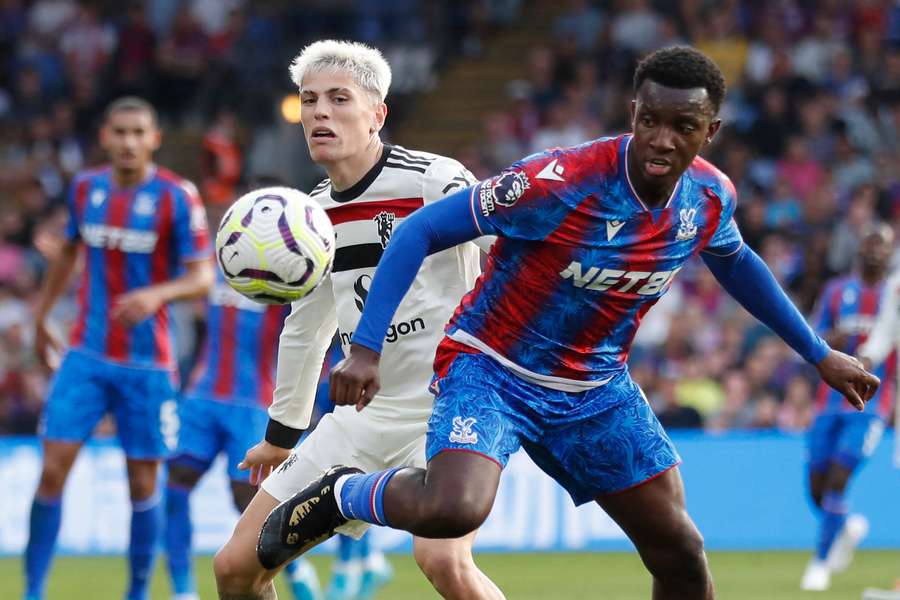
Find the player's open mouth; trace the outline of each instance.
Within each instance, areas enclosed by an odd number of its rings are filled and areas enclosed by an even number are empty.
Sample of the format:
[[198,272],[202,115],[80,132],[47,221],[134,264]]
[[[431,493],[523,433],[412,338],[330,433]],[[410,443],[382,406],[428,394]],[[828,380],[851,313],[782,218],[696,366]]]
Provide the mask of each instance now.
[[319,140],[332,139],[336,138],[336,134],[328,128],[318,127],[312,130],[311,139]]
[[668,173],[671,169],[671,165],[667,160],[661,159],[653,159],[645,161],[645,169],[647,173],[652,176],[662,176]]

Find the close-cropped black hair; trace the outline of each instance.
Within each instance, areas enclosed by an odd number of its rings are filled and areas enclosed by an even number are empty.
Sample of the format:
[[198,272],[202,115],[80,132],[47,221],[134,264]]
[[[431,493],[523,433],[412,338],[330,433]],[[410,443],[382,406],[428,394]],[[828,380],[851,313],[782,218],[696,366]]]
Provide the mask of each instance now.
[[633,83],[635,94],[644,81],[648,79],[663,86],[680,89],[705,88],[715,113],[718,112],[725,95],[726,88],[724,78],[721,71],[714,61],[697,49],[687,46],[672,46],[655,51],[640,61],[635,71]]

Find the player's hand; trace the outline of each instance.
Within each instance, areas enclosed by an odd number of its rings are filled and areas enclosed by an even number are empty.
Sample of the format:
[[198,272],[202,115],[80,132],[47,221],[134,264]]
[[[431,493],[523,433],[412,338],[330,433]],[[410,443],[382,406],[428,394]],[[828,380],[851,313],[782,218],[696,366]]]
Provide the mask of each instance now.
[[144,287],[127,293],[117,297],[110,312],[110,318],[128,327],[132,327],[156,313],[164,303],[164,300],[154,288]]
[[50,329],[45,321],[40,320],[35,323],[35,351],[40,362],[46,369],[55,370],[59,367],[60,358],[64,349],[64,345],[57,335]]
[[866,402],[870,400],[880,385],[880,381],[878,377],[867,371],[859,360],[840,351],[832,350],[816,366],[822,379],[830,386],[843,394],[847,399],[857,410],[862,411]]
[[268,442],[263,440],[251,448],[247,451],[243,460],[237,465],[240,470],[250,470],[250,483],[253,485],[259,485],[272,471],[276,467],[285,461],[289,456],[292,450],[273,445]]
[[348,357],[338,363],[331,372],[329,383],[329,394],[332,401],[336,406],[355,405],[358,412],[370,403],[380,388],[379,375],[379,367],[380,355],[372,350],[360,345],[352,344]]

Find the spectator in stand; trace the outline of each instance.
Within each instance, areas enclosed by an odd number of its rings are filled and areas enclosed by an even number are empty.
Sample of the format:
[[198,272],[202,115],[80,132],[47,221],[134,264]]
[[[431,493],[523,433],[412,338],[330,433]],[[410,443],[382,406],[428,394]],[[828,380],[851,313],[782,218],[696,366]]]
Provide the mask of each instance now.
[[231,110],[221,109],[216,120],[203,138],[204,159],[203,163],[202,196],[211,204],[222,204],[230,202],[236,197],[235,189],[241,178],[242,164],[242,157],[240,148],[237,142],[237,117]]

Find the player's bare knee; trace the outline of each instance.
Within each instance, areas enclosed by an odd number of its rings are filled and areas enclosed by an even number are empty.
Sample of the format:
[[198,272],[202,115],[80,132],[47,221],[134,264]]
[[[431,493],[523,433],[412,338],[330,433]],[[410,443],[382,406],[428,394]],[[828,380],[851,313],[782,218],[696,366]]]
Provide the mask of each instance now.
[[41,497],[47,498],[58,497],[62,495],[63,490],[68,473],[68,469],[60,465],[47,461],[43,465],[37,493]]
[[467,557],[460,556],[452,547],[447,546],[437,547],[431,545],[425,548],[414,547],[414,557],[418,566],[429,579],[433,581],[445,573],[454,576],[462,572],[466,567]]
[[145,500],[156,493],[157,483],[156,477],[138,476],[133,476],[129,478],[129,487],[130,497],[133,502]]
[[458,497],[442,497],[431,503],[428,512],[428,522],[434,524],[434,528],[440,532],[434,537],[449,538],[455,538],[464,536],[479,528],[484,523],[491,509],[491,503],[477,497]]
[[240,553],[233,550],[229,543],[216,553],[213,560],[213,569],[219,591],[228,591],[235,592],[251,590],[259,581],[263,570],[260,565],[248,564],[247,560],[243,559]]
[[201,473],[195,469],[178,463],[171,462],[167,463],[168,477],[168,483],[182,489],[190,490],[194,488],[201,477]]
[[239,512],[243,513],[252,500],[258,488],[246,482],[236,481],[231,481],[230,486],[232,493],[232,497],[235,507]]

